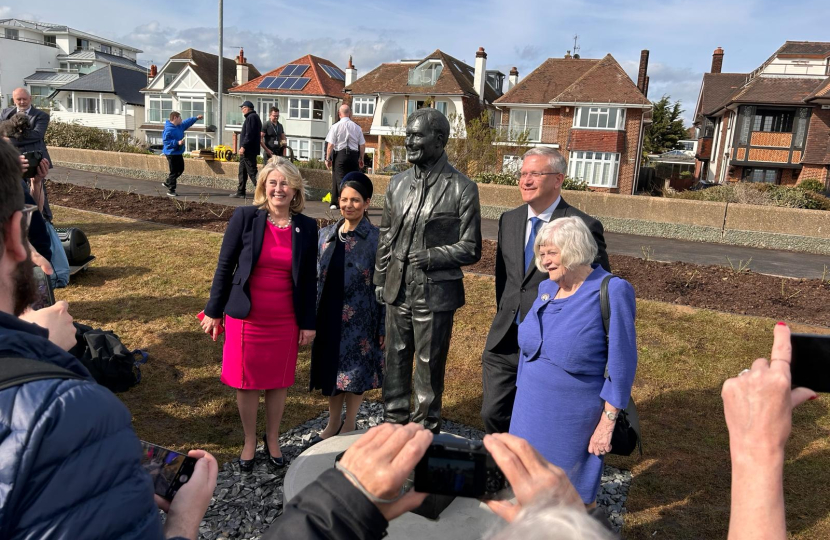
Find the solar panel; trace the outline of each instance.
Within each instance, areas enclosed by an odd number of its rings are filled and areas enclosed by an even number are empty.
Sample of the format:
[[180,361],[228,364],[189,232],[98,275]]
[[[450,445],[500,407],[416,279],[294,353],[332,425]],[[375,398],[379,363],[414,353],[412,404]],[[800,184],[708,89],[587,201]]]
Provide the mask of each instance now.
[[302,77],[297,79],[296,80],[291,88],[293,90],[302,90],[310,80],[310,78],[306,77]]
[[338,80],[345,80],[345,75],[337,68],[332,66],[320,64],[324,71],[332,78]]
[[291,75],[295,77],[299,77],[301,76],[308,70],[309,66],[307,65],[296,65],[293,74]]
[[286,77],[285,77],[279,76],[281,77],[275,77],[271,84],[269,86],[270,89],[278,89],[282,83],[286,80]]
[[296,79],[292,77],[284,77],[283,80],[280,84],[278,88],[283,89],[290,89]]
[[290,76],[292,75],[294,71],[298,66],[293,64],[288,64],[290,65],[285,66],[281,73],[280,72],[280,76]]
[[273,83],[275,77],[266,77],[258,84],[258,88],[269,88],[269,85]]

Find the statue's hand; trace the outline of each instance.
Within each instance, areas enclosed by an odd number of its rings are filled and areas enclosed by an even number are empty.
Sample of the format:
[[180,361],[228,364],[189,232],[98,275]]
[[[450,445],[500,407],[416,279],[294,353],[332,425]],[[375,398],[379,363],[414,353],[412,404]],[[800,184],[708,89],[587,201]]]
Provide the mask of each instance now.
[[420,269],[427,269],[429,261],[429,256],[427,250],[420,250],[422,251],[413,252],[409,254],[409,263],[414,267]]
[[375,289],[375,297],[376,301],[380,304],[384,304],[383,293],[383,288],[379,286],[378,285]]

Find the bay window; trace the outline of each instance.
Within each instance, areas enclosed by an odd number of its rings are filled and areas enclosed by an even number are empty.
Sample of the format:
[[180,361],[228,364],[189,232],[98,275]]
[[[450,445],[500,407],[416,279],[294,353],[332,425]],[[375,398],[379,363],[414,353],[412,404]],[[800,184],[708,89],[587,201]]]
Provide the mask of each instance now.
[[610,153],[583,151],[572,151],[570,155],[568,166],[568,177],[585,181],[589,186],[612,188],[617,187],[617,181],[620,153]]
[[[180,97],[179,102],[180,112],[183,119],[186,119],[200,115],[207,117],[206,112],[210,105],[210,101],[202,97]],[[197,121],[194,125],[205,125],[205,118]]]
[[164,123],[168,118],[173,109],[173,104],[172,97],[167,95],[151,95],[149,98],[149,107],[147,111],[147,121],[151,123]]
[[625,109],[613,107],[577,107],[575,112],[573,127],[582,128],[598,129],[621,130],[625,130]]
[[317,100],[297,98],[293,98],[289,100],[289,118],[296,119],[306,119],[323,120],[324,114],[324,100]]
[[353,111],[356,116],[374,116],[375,101],[375,97],[356,97],[353,101]]

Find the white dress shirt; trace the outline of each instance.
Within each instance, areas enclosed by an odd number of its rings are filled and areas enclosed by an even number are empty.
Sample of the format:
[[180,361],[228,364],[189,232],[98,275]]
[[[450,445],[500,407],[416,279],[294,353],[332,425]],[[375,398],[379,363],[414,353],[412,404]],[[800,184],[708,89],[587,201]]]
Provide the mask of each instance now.
[[360,127],[348,117],[343,117],[336,123],[331,128],[325,140],[332,146],[334,151],[341,151],[347,147],[352,150],[358,151],[360,145],[365,145],[365,139],[362,131]]
[[[528,207],[528,213],[526,221],[525,236],[524,246],[526,246],[531,234],[530,221],[532,217],[537,217],[543,221],[543,225],[550,222],[554,211],[561,200],[561,195],[550,206],[541,213],[537,215],[529,204]],[[541,230],[541,225],[538,229]]]

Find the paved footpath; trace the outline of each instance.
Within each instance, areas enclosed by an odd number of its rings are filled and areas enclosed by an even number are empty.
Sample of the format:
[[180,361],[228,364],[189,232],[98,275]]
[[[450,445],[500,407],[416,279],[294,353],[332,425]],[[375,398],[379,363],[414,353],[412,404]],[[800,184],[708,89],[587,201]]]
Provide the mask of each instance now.
[[[773,275],[800,278],[821,278],[826,269],[825,279],[830,278],[830,256],[786,251],[708,243],[607,232],[605,236],[609,253],[645,258],[646,253],[651,260],[671,262],[676,261],[706,265],[730,266],[730,258],[736,269],[740,261],[747,262],[750,258],[749,268],[755,272]],[[50,175],[51,180],[105,189],[137,192],[143,195],[165,196],[165,191],[160,182],[123,177],[56,166]],[[199,200],[220,204],[239,206],[251,203],[251,199],[244,200],[227,197],[231,191],[221,189],[180,184],[177,190],[180,199]],[[304,213],[314,218],[323,218],[331,215],[328,205],[319,201],[309,201]],[[485,239],[497,240],[498,220],[484,219],[482,223],[482,234]],[[379,223],[381,209],[372,208],[369,215],[373,223]]]

